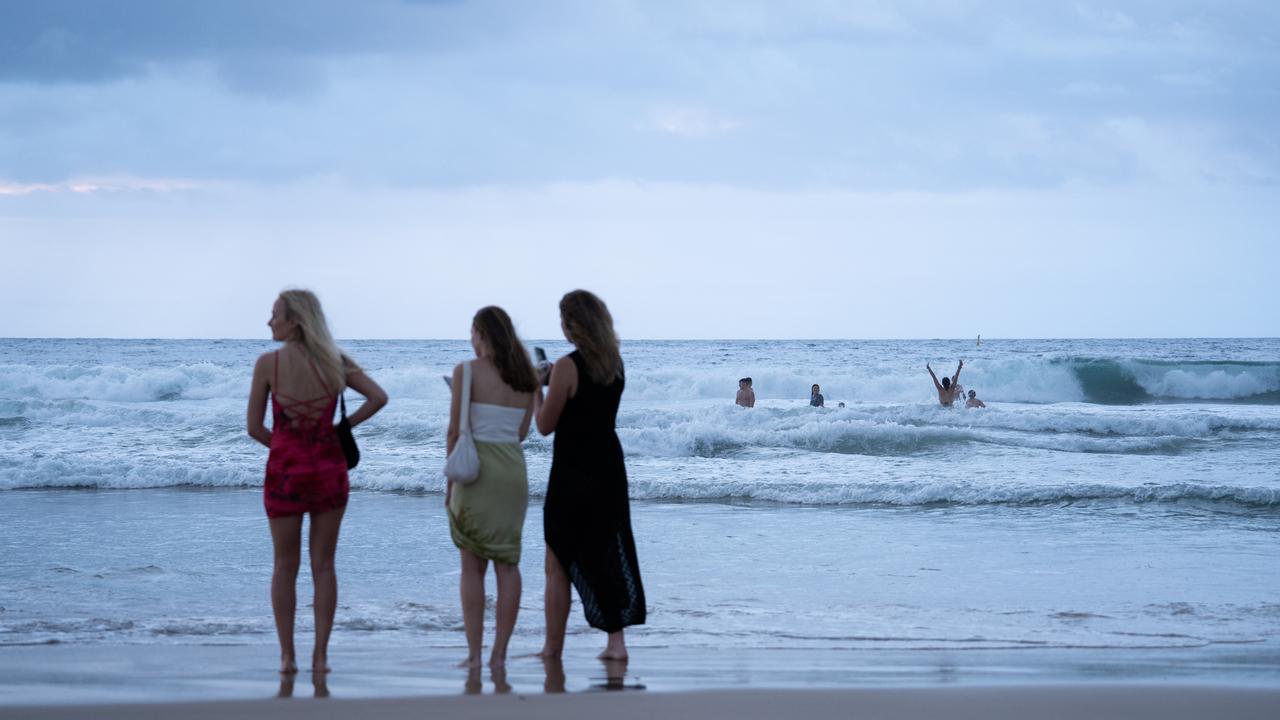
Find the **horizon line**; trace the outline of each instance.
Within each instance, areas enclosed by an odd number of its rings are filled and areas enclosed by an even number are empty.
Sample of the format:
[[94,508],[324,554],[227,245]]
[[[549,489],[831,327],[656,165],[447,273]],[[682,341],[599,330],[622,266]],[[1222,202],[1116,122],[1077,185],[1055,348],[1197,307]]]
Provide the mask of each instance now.
[[[862,341],[867,342],[906,341],[955,341],[976,342],[976,337],[916,337],[685,337],[620,339],[620,343],[635,342],[830,342]],[[983,338],[983,342],[998,341],[1103,340],[1278,340],[1280,336],[1244,336],[1222,335],[1182,336],[1115,336],[999,336]],[[13,340],[67,340],[148,341],[193,341],[277,342],[270,338],[239,337],[157,336],[0,336],[0,341]],[[336,337],[335,342],[468,342],[466,337],[440,337],[434,338],[412,337]],[[562,341],[564,338],[526,337],[523,341]]]

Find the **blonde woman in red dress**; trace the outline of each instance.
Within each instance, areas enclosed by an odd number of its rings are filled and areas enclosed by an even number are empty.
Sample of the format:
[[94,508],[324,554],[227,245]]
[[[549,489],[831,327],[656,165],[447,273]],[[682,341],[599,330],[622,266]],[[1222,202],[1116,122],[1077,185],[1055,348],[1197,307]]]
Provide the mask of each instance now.
[[[281,652],[280,672],[290,674],[297,671],[294,632],[296,604],[296,580],[300,564],[302,517],[310,512],[309,551],[314,588],[315,638],[312,672],[328,672],[327,649],[337,603],[337,584],[334,561],[340,526],[348,499],[349,485],[346,461],[332,421],[340,394],[349,386],[367,399],[348,419],[353,428],[368,419],[387,403],[387,394],[335,345],[317,297],[307,290],[287,290],[276,299],[269,324],[273,339],[284,344],[279,350],[263,354],[256,362],[249,398],[247,423],[249,435],[270,449],[264,487],[264,501],[274,548],[274,567],[271,586],[272,604]],[[269,396],[271,401],[273,422],[269,429],[263,423]]]

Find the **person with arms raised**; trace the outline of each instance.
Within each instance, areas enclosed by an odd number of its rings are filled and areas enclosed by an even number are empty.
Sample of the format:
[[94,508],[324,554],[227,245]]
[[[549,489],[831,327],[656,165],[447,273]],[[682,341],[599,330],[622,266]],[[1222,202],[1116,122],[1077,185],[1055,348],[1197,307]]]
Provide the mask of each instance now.
[[956,397],[956,384],[964,363],[961,358],[955,373],[951,378],[943,377],[940,381],[928,363],[926,364],[926,368],[931,376],[935,385],[937,391],[940,404],[945,407],[952,407]]

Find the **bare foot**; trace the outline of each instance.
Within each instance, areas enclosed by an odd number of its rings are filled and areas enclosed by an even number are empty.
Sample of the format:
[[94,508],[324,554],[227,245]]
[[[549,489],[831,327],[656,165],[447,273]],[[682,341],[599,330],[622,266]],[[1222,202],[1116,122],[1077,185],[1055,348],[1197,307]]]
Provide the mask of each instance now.
[[619,661],[625,663],[628,659],[628,653],[625,642],[625,636],[622,630],[609,633],[606,645],[604,651],[597,656],[597,659],[604,661]]
[[546,661],[550,660],[555,661],[559,661],[562,654],[562,649],[558,649],[553,651],[544,647],[544,648],[533,656]]
[[506,659],[505,654],[501,656],[494,654],[490,657],[489,665],[492,670],[499,671],[504,669]]
[[313,654],[312,674],[322,674],[330,672],[330,669],[327,663],[327,655]]
[[286,656],[281,658],[280,674],[288,675],[295,674],[299,671],[298,670],[295,659],[291,656]]
[[454,667],[472,669],[474,670],[481,668],[481,662],[479,657],[470,657],[457,663]]

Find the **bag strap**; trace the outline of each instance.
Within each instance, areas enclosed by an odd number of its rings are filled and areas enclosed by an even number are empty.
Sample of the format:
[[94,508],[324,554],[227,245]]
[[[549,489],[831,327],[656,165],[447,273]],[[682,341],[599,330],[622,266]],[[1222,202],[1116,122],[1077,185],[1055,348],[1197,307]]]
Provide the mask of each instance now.
[[472,374],[471,361],[466,361],[463,365],[459,430],[460,433],[470,433],[471,429],[470,420],[470,408],[471,386]]

